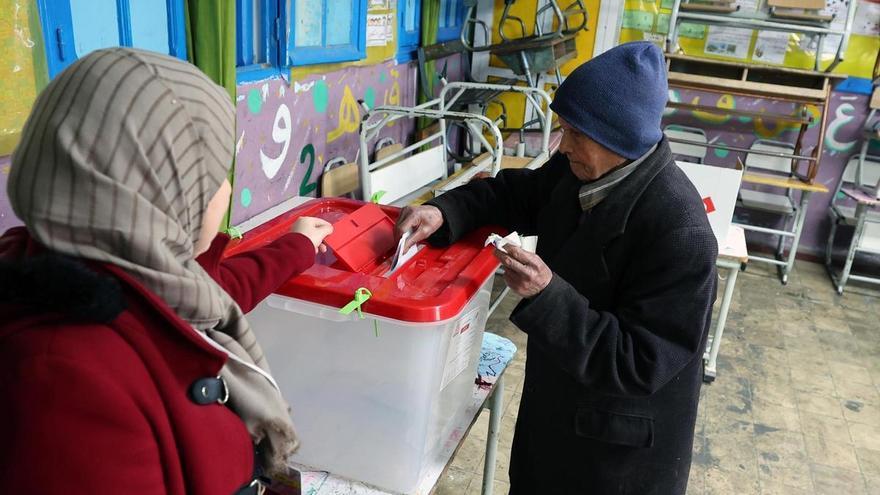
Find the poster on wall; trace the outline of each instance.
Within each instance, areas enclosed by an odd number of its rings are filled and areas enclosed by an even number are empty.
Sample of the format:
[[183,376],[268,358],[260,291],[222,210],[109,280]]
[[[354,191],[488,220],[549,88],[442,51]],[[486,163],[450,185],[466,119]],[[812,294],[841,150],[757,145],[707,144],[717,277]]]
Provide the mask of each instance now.
[[880,36],[880,0],[863,0],[858,4],[853,26],[853,33],[858,35],[873,36]]
[[368,14],[367,19],[367,25],[366,42],[367,46],[385,46],[388,41],[388,32],[390,28],[389,15],[385,14]]
[[756,0],[736,0],[734,3],[735,6],[739,8],[739,12],[752,13],[757,11],[759,2]]
[[752,33],[752,29],[726,27],[722,26],[710,25],[708,29],[705,52],[710,54],[727,57],[741,59],[747,59]]
[[390,13],[385,15],[387,15],[387,20],[385,25],[386,27],[386,44],[391,44],[394,38],[393,32],[394,20],[394,14]]
[[[845,30],[848,4],[846,0],[827,0],[825,8],[820,11],[822,15],[828,15],[834,17],[829,26],[834,30]],[[829,57],[835,55],[842,39],[840,35],[827,35],[822,43],[822,56]],[[801,49],[808,52],[815,53],[818,47],[819,40],[819,36],[805,36],[802,40],[800,44]]]
[[767,31],[760,31],[757,37],[754,50],[753,60],[774,64],[783,64],[791,34],[787,32]]
[[[751,32],[748,40],[737,32],[736,28],[715,27],[709,30],[707,25],[679,20],[678,25],[678,51],[689,56],[709,56],[728,59],[732,61],[764,63],[808,70],[814,69],[818,45],[816,37],[794,30],[785,44],[782,38],[784,35],[748,28],[739,33]],[[880,43],[880,0],[824,0],[825,12],[835,14],[833,27],[842,27],[845,23],[849,5],[855,5],[855,16],[849,43],[840,63],[833,68],[834,73],[870,79]],[[669,21],[674,0],[627,0],[621,13],[619,36],[619,43],[638,40],[647,40],[656,42],[669,31]],[[769,15],[767,0],[732,0],[738,11],[733,17],[757,17],[763,19]],[[824,69],[830,64],[839,47],[839,36],[828,35],[823,42],[820,68]],[[655,21],[651,30],[647,29],[652,17]]]

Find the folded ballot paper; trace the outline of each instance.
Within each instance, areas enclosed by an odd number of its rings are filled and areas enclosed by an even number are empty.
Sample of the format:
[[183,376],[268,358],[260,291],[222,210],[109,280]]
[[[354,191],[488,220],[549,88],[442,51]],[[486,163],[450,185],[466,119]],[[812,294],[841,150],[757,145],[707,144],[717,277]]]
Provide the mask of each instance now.
[[504,237],[497,234],[492,234],[485,240],[484,247],[493,244],[500,251],[507,253],[503,246],[510,245],[518,247],[526,251],[534,253],[536,250],[537,240],[537,236],[521,236],[515,231]]
[[399,242],[391,261],[391,268],[385,275],[386,277],[392,274],[401,266],[402,266],[417,253],[419,249],[418,245],[411,246],[409,250],[404,253],[403,250],[407,239],[411,236],[411,232],[404,233]]

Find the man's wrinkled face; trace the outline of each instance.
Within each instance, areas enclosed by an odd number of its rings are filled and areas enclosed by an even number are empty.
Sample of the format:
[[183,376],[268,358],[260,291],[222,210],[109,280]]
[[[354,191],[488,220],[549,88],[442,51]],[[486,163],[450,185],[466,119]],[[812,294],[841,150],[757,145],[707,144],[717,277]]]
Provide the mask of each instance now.
[[558,150],[569,159],[571,169],[575,176],[584,181],[591,181],[597,179],[612,169],[624,163],[625,158],[607,149],[572,126],[559,116],[559,122],[563,130],[562,139]]

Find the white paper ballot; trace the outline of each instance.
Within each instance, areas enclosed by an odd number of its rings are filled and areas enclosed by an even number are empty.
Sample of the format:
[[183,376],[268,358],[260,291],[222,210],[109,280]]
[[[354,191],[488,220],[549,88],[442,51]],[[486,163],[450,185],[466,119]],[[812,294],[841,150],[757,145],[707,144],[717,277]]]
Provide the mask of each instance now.
[[484,244],[484,246],[488,246],[490,244],[494,244],[495,248],[502,252],[507,253],[504,246],[509,244],[518,247],[522,247],[522,243],[519,234],[515,231],[504,237],[494,233],[489,235]]
[[528,252],[535,253],[536,251],[538,236],[521,236],[515,231],[504,237],[493,233],[485,241],[484,246],[492,244],[501,251],[506,253],[508,252],[503,247],[508,244],[518,247]]
[[407,252],[403,253],[404,246],[407,240],[410,236],[412,232],[405,232],[400,240],[394,255],[391,261],[391,267],[385,276],[389,276],[395,272],[399,267],[403,265],[417,253],[419,249],[417,245],[412,245]]

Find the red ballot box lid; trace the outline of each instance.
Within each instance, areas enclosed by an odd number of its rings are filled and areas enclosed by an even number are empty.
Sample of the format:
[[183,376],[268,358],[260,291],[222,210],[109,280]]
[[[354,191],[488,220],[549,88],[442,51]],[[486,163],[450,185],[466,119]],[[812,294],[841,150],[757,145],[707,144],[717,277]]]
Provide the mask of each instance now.
[[378,205],[369,202],[340,219],[333,224],[334,232],[325,239],[325,244],[332,249],[340,264],[353,271],[361,271],[373,261],[380,258],[396,247],[394,240],[394,223]]
[[334,231],[324,242],[331,249],[318,255],[315,265],[301,274],[288,280],[275,294],[340,308],[349,303],[358,289],[365,288],[373,295],[361,307],[366,313],[408,322],[437,322],[456,317],[489,277],[493,275],[499,264],[492,252],[493,246],[484,246],[485,239],[494,229],[486,227],[472,232],[451,246],[440,248],[423,243],[418,253],[392,274],[386,276],[397,245],[394,238],[394,224],[400,212],[398,208],[342,198],[324,198],[310,201],[283,214],[244,234],[242,238],[231,241],[224,256],[230,256],[266,245],[289,231],[291,226],[300,216],[321,217],[334,225]]

